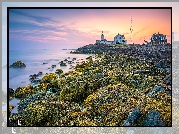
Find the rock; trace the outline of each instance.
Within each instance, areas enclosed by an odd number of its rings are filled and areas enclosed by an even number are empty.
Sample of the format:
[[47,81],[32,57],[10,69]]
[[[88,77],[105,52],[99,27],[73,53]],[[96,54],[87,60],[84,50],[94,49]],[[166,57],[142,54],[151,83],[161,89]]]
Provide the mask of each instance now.
[[31,81],[35,79],[36,78],[32,77],[28,79]]
[[163,63],[164,62],[160,61],[156,64],[156,67],[161,68],[163,67]]
[[88,60],[93,57],[91,56],[90,56],[85,59]]
[[98,73],[96,74],[96,78],[101,78],[102,76],[102,74]]
[[26,67],[26,65],[21,61],[17,61],[15,62],[11,65],[9,66],[15,68]]
[[38,74],[34,74],[33,77],[38,77]]
[[164,61],[166,60],[160,60],[157,64],[156,62],[156,67],[161,68],[166,68],[170,67],[170,63],[171,64],[169,60]]
[[68,61],[66,58],[64,61]]
[[14,106],[10,104],[9,106],[9,110],[12,111],[13,110],[15,106]]
[[14,96],[14,90],[11,88],[9,88],[9,96]]
[[171,85],[171,75],[167,75],[164,79],[164,83],[167,85]]
[[171,96],[172,95],[171,86],[166,86],[165,93]]
[[164,88],[160,86],[155,86],[153,89],[153,91],[157,92],[162,91],[164,91]]
[[50,66],[53,68],[57,66],[55,65]]
[[169,68],[160,68],[160,72],[161,71],[169,73],[171,72],[171,69]]
[[35,79],[39,76],[39,74],[36,74],[28,76],[32,78],[28,79],[31,81]]
[[68,64],[72,64],[72,61],[68,61]]
[[34,91],[33,86],[29,85],[27,85],[29,86],[19,87],[15,90],[14,95],[16,98],[22,99],[27,98],[34,93]]
[[137,120],[140,116],[140,110],[136,108],[135,108],[129,115],[125,121],[122,126],[133,126],[136,122]]
[[142,126],[152,126],[150,127],[155,126],[166,126],[166,123],[161,120],[158,119],[160,115],[160,113],[156,111],[152,110],[148,112],[147,116],[144,120]]
[[147,96],[151,96],[151,97],[155,95],[157,92],[165,91],[163,87],[159,86],[155,86],[152,91],[153,92],[148,93]]
[[76,58],[73,58],[72,61],[76,60]]
[[37,78],[37,79],[32,80],[31,83],[40,83],[40,79]]
[[49,64],[47,63],[42,63],[45,64]]
[[37,74],[39,75],[42,75],[43,73],[41,71]]
[[61,61],[60,66],[67,66],[66,63],[62,62]]
[[159,119],[157,123],[159,127],[160,126],[167,126],[167,125],[164,121],[160,120]]
[[62,69],[58,69],[54,72],[58,74],[64,73],[63,72],[63,70]]

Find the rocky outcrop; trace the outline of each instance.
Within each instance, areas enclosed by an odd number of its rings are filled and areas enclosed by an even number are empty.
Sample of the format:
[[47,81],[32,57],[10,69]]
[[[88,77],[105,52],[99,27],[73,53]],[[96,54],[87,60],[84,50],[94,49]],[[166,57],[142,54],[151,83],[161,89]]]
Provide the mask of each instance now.
[[17,61],[15,62],[11,65],[9,66],[13,68],[26,67],[25,63],[24,63],[21,61]]
[[135,109],[132,111],[124,122],[125,123],[121,126],[133,126],[136,122],[137,120],[140,116],[140,110],[136,108],[137,109]]
[[31,95],[34,94],[35,90],[34,92],[33,86],[29,85],[28,86],[22,87],[20,87],[16,89],[14,94],[16,98],[18,98],[22,99],[27,98]]
[[151,126],[149,127],[156,126],[166,126],[166,123],[163,121],[159,119],[160,113],[156,111],[151,110],[151,111],[148,112],[147,116],[144,120],[142,126]]
[[11,88],[9,88],[9,97],[11,100],[14,96],[14,90]]

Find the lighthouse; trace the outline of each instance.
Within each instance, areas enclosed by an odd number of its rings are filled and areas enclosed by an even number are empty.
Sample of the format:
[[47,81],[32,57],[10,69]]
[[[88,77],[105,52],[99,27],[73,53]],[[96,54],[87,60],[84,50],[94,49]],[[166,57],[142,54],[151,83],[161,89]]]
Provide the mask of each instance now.
[[102,30],[101,41],[105,40],[104,39],[104,37],[103,32]]

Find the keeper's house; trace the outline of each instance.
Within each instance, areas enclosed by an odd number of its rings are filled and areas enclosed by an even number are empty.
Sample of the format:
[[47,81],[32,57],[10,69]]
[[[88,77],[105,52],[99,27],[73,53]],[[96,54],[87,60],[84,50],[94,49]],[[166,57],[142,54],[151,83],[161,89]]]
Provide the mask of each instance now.
[[122,35],[118,33],[119,34],[114,37],[114,41],[106,41],[108,40],[104,39],[104,35],[102,30],[101,40],[96,40],[96,44],[127,44],[127,39],[126,41],[124,35]]
[[152,35],[151,40],[150,44],[151,42],[151,45],[158,45],[167,44],[167,42],[166,35],[160,34],[159,35],[159,31],[157,35],[156,33]]

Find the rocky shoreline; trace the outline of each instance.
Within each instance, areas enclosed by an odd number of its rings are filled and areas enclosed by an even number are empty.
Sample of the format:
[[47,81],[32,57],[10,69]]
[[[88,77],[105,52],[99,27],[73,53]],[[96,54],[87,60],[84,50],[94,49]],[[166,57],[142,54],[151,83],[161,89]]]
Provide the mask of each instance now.
[[10,115],[11,126],[15,125],[18,117],[22,118],[24,126],[102,126],[171,126],[171,46],[154,46],[150,47],[144,46],[112,46],[90,45],[78,49],[70,53],[92,53],[96,55],[87,57],[87,61],[77,64],[74,71],[70,71],[67,73],[63,73],[63,70],[58,70],[54,73],[47,74],[40,80],[40,84],[33,86],[20,87],[14,94],[22,99],[18,107],[18,114],[14,115]]

